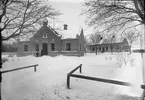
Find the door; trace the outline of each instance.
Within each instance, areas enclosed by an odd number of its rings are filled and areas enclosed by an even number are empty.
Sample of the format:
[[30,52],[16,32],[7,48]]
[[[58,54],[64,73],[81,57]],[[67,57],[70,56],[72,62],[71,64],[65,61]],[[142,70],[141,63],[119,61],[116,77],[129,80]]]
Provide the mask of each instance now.
[[43,43],[42,48],[42,55],[47,55],[48,53],[48,48],[47,43]]

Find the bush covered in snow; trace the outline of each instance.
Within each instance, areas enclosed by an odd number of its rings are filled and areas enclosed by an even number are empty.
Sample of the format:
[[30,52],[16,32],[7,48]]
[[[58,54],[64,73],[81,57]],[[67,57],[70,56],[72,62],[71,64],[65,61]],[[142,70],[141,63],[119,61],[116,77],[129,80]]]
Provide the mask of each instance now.
[[131,54],[127,52],[122,52],[120,53],[116,53],[115,57],[116,55],[117,65],[120,66],[118,67],[127,66],[128,64],[133,67],[135,65],[133,64],[135,60],[132,56],[133,55],[129,55]]

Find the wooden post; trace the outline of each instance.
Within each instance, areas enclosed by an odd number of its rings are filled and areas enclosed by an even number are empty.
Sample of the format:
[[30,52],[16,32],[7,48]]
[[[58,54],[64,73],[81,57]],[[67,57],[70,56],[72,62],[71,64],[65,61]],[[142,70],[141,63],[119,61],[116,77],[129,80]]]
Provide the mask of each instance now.
[[0,99],[2,99],[2,91],[1,88],[2,90],[1,85],[1,81],[0,83]]
[[[145,52],[143,52],[142,54],[141,52],[142,64],[142,71],[143,75],[142,73],[143,77],[143,83],[145,86]],[[140,38],[140,48],[143,50],[145,50],[145,33],[142,33],[142,36]],[[145,100],[145,89],[143,90],[142,99],[140,100]]]
[[[142,60],[143,73],[143,82],[145,86],[145,53],[141,54],[143,55]],[[142,46],[144,47],[142,47],[145,51],[145,33],[143,33],[143,41]],[[143,100],[145,100],[145,89],[144,89],[142,97],[143,97]]]
[[67,74],[67,88],[70,89],[70,76],[71,75]]
[[80,65],[80,73],[82,73],[82,65]]
[[81,74],[82,72],[82,67],[81,69],[82,65],[81,63],[80,65],[71,71],[67,74],[67,81],[66,85],[67,83],[67,88],[70,89],[70,77],[72,74],[73,73],[74,73],[78,68]]
[[110,44],[111,54],[113,54],[113,48],[112,43]]
[[2,97],[1,93],[2,95],[1,86],[2,78],[2,74],[0,70],[0,99],[2,98],[1,95]]
[[97,54],[97,43],[96,45],[96,56]]
[[129,47],[130,55],[131,53],[131,44]]
[[2,74],[0,70],[0,84],[2,81]]
[[34,70],[36,73],[36,66],[34,66]]

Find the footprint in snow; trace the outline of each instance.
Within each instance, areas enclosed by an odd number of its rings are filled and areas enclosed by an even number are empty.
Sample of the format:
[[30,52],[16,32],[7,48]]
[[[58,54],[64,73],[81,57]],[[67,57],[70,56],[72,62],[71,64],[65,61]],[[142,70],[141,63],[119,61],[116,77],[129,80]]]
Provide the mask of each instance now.
[[71,99],[68,95],[66,98],[67,100],[71,100]]

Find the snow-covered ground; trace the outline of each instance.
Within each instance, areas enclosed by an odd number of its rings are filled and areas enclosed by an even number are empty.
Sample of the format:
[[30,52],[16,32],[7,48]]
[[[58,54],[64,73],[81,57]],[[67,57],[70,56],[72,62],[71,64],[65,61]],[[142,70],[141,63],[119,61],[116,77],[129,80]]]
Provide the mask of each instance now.
[[[142,77],[141,56],[138,54],[132,54],[130,57],[132,58],[126,66],[123,63],[120,68],[119,66],[116,59],[117,55],[119,54],[115,54],[111,55],[110,53],[106,53],[98,55],[92,54],[87,54],[83,57],[79,57],[63,56],[62,55],[54,57],[45,56],[41,57],[25,56],[27,57],[8,57],[8,61],[3,64],[3,66],[2,70],[6,70],[25,66],[33,64],[40,64],[37,68],[37,72],[34,72],[34,68],[30,68],[13,72],[2,74],[3,78],[1,86],[2,90],[2,96],[3,100],[138,100],[141,95],[142,91],[139,86],[142,82]],[[127,82],[130,82],[134,84],[133,87],[129,87],[99,82],[75,78],[71,78],[71,89],[67,89],[66,86],[66,77],[68,72],[69,72],[80,64],[82,64],[82,74],[85,75],[96,77],[111,79],[119,80]],[[78,71],[75,73],[80,74]]]

